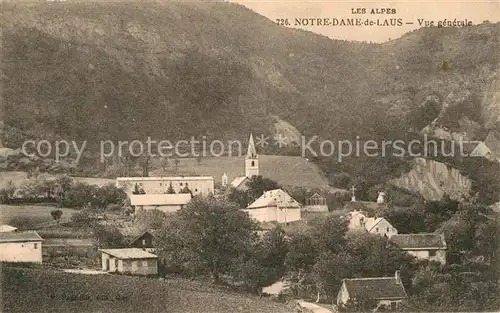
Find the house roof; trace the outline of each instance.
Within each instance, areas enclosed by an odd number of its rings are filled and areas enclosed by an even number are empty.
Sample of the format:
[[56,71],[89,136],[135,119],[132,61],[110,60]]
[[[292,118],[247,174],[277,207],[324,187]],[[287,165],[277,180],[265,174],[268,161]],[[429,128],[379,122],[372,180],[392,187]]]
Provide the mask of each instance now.
[[36,231],[13,231],[9,232],[0,232],[0,243],[15,242],[24,242],[43,241],[43,240]]
[[0,226],[0,232],[10,232],[18,230],[16,229],[18,228],[5,224],[1,225]]
[[275,189],[264,192],[264,194],[256,200],[249,206],[246,208],[249,209],[258,208],[270,206],[279,206],[291,208],[290,207],[300,208],[300,204],[295,200],[291,196],[281,189]]
[[192,199],[191,194],[187,193],[180,193],[178,194],[149,194],[129,195],[132,206],[152,206],[173,205],[183,205],[188,203]]
[[419,233],[415,234],[403,234],[393,235],[390,240],[394,242],[396,245],[402,249],[409,249],[407,250],[416,249],[425,249],[432,248],[439,249],[446,248],[446,243],[444,238],[444,234],[434,233]]
[[244,183],[247,178],[246,176],[239,176],[241,177],[237,177],[231,182],[231,186],[235,188],[239,187],[242,183]]
[[100,249],[98,250],[102,252],[110,255],[115,257],[119,259],[148,259],[157,258],[157,256],[153,254],[138,248],[124,248],[122,249]]
[[374,227],[384,220],[388,223],[390,224],[388,221],[383,218],[379,217],[380,218],[367,218],[365,222],[365,227],[367,230],[368,231],[372,230]]
[[400,282],[398,283],[395,277],[380,277],[376,278],[365,278],[345,279],[343,280],[350,298],[367,297],[370,299],[401,299],[406,298],[406,293],[404,287]]
[[488,133],[488,134],[485,140],[484,141],[485,144],[489,149],[496,157],[500,157],[500,132],[498,132],[493,130]]
[[308,199],[327,199],[321,195],[320,194],[316,192],[317,193],[315,193]]
[[148,234],[152,236],[153,238],[154,236],[152,232],[152,231],[144,231],[142,232],[129,240],[129,243],[132,244],[143,237],[144,235]]

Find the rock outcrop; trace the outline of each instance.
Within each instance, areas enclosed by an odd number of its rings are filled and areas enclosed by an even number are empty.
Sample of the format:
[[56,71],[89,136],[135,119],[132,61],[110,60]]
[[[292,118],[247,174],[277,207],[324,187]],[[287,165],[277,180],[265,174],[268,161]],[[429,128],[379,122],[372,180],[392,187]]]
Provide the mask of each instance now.
[[438,200],[442,198],[444,194],[448,194],[450,198],[458,200],[463,195],[467,195],[471,189],[472,181],[467,177],[461,174],[458,169],[448,167],[446,164],[439,162],[422,158],[415,158],[412,170],[389,182],[398,187],[406,189],[410,191],[421,195],[427,200]]

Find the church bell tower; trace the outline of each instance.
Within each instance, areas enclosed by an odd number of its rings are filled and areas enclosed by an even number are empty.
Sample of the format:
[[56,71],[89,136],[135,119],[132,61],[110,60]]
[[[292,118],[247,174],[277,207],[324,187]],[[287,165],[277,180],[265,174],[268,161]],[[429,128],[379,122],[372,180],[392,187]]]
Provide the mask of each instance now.
[[255,146],[252,133],[251,135],[250,133],[249,143],[248,141],[247,155],[245,161],[245,176],[250,179],[253,175],[258,176],[259,174],[259,169],[258,156],[256,152]]

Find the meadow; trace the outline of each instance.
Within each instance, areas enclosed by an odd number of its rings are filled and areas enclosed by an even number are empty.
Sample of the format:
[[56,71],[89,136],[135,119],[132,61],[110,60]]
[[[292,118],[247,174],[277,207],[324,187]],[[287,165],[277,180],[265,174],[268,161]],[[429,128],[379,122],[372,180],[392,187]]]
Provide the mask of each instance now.
[[53,222],[53,218],[50,214],[51,210],[60,209],[63,213],[61,220],[62,221],[69,219],[74,212],[77,212],[77,210],[65,208],[58,208],[57,206],[47,205],[6,205],[2,204],[0,207],[0,223],[4,224],[8,224],[14,218],[25,217],[29,218],[37,224],[40,224]]
[[205,283],[176,278],[162,280],[155,278],[135,277],[109,274],[95,275],[87,275],[62,272],[45,268],[16,268],[4,265],[2,276],[3,312],[72,312],[76,313],[85,312],[134,312],[203,313],[229,312],[254,313],[279,313],[291,312],[292,308],[284,304],[280,304],[264,298],[260,299],[256,296],[238,293]]

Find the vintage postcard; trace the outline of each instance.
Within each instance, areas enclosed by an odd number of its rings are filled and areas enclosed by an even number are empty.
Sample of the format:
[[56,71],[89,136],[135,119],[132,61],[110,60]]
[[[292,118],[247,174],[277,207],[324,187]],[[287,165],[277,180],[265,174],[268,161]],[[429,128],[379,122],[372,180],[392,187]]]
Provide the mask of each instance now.
[[57,312],[62,313],[137,312],[195,313],[500,312],[500,4],[498,0],[437,2],[425,0],[358,1],[233,0],[229,1],[105,0],[2,0],[0,10],[0,312]]

